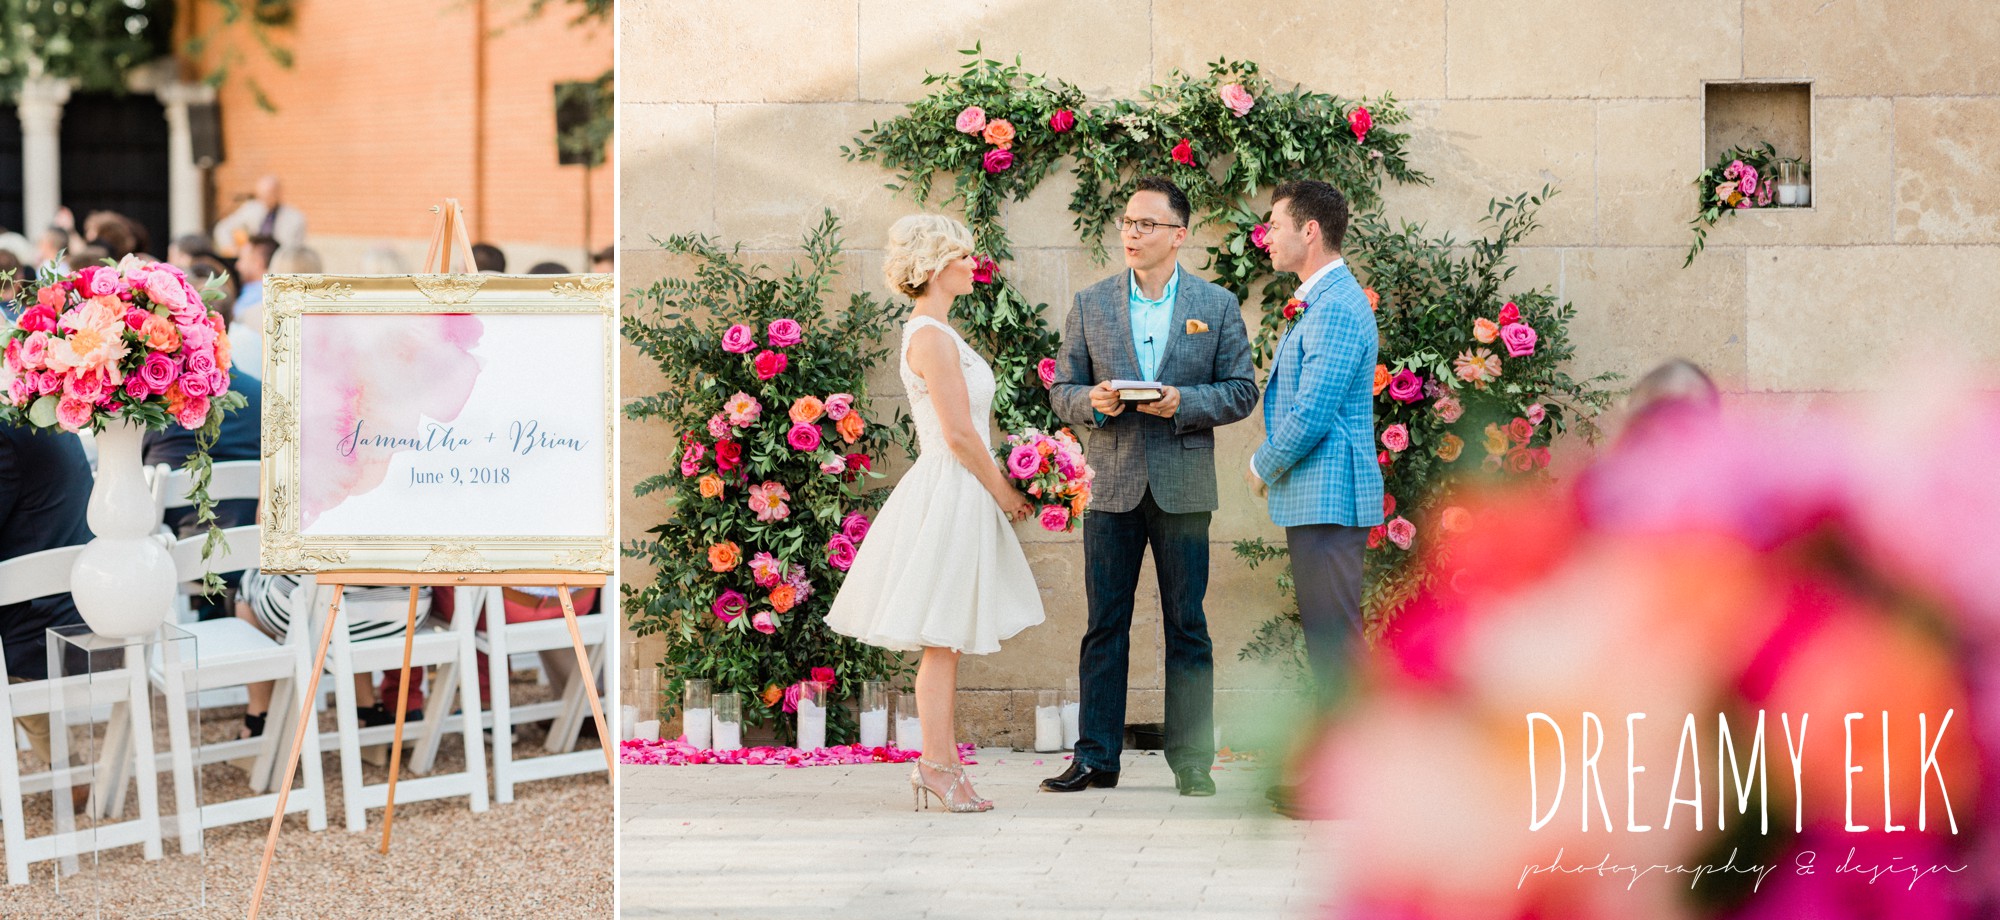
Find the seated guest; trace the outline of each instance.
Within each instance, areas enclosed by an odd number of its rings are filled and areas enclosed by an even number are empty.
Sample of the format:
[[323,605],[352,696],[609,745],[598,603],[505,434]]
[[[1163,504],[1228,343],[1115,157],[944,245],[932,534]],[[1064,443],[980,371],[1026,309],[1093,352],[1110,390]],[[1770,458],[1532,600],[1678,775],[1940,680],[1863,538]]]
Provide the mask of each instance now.
[[[236,609],[237,618],[242,619],[281,642],[293,618],[302,613],[294,609],[293,592],[299,583],[297,575],[267,574],[254,568],[244,573]],[[349,623],[348,637],[354,641],[400,637],[406,632],[408,596],[407,587],[345,587],[342,596]],[[378,699],[369,674],[356,673],[353,678],[356,695],[357,718],[363,727],[394,723],[395,713]],[[251,683],[241,739],[260,735],[265,726],[275,682]],[[432,588],[420,588],[416,624],[420,629],[429,617]],[[413,703],[407,719],[422,719],[422,713]],[[308,624],[313,615],[305,615]]]
[[[0,560],[87,542],[92,537],[85,519],[93,477],[78,436],[72,434],[40,431],[0,422]],[[60,594],[0,607],[0,637],[10,681],[42,680],[48,676],[45,629],[82,622],[70,595]],[[18,719],[37,754],[49,761],[49,724],[46,715]],[[12,756],[12,729],[7,727],[8,751],[0,756]]]
[[150,249],[149,235],[143,226],[122,214],[112,211],[94,211],[86,219],[82,233],[89,243],[105,249],[109,257],[115,260],[131,254],[142,253]]
[[472,245],[472,252],[477,273],[505,273],[506,261],[504,254],[498,247],[483,242]]
[[214,247],[208,235],[199,233],[181,235],[170,244],[168,258],[170,263],[186,271],[200,257],[214,257]]
[[14,306],[12,302],[18,291],[19,282],[23,279],[21,261],[11,250],[0,248],[0,308],[10,319],[14,318]]
[[529,271],[530,274],[568,274],[569,270],[561,263],[550,261],[535,264]]
[[614,246],[607,246],[592,254],[591,258],[590,271],[594,273],[608,273],[614,270],[615,260]]

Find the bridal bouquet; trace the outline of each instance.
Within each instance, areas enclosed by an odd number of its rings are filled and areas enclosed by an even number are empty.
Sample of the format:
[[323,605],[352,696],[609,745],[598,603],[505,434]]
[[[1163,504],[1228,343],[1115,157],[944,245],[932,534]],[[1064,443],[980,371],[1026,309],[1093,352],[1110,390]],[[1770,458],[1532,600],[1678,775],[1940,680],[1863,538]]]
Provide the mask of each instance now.
[[1050,435],[1035,428],[1007,436],[1005,446],[996,451],[996,456],[1008,476],[1039,505],[1038,521],[1045,530],[1061,533],[1076,529],[1089,502],[1094,473],[1085,460],[1081,446],[1067,428]]
[[206,308],[203,292],[194,289],[180,269],[166,263],[147,263],[129,256],[117,265],[86,266],[61,277],[48,270],[18,294],[24,308],[15,327],[4,335],[4,362],[0,364],[0,416],[38,427],[57,427],[69,432],[96,430],[116,419],[157,431],[172,423],[197,431],[219,421],[223,411],[243,405],[242,396],[229,393],[230,342],[221,315]]

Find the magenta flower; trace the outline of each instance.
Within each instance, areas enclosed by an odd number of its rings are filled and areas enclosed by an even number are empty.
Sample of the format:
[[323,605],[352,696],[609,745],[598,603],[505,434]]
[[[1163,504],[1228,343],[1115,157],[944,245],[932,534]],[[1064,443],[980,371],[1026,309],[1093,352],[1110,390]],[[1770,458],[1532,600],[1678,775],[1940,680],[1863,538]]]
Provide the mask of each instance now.
[[775,634],[777,630],[775,617],[768,611],[760,611],[752,617],[752,626],[760,633],[767,635]]
[[760,587],[772,587],[778,584],[783,574],[784,564],[767,552],[759,552],[752,557],[750,564],[754,582]]
[[1044,358],[1037,364],[1037,374],[1045,388],[1050,388],[1055,383],[1057,366],[1054,358]]
[[797,423],[790,430],[787,437],[788,443],[793,449],[801,451],[810,451],[815,450],[820,446],[821,434],[819,427],[813,424]]
[[973,273],[973,280],[977,283],[991,283],[997,269],[997,263],[992,259],[983,255],[976,255]]
[[1041,510],[1039,517],[1039,522],[1044,529],[1053,532],[1061,532],[1067,529],[1070,521],[1070,512],[1064,505],[1046,505]]
[[784,353],[766,350],[758,354],[754,360],[753,365],[754,371],[759,379],[767,381],[781,374],[788,367],[788,359]]
[[731,326],[724,334],[722,340],[722,346],[724,350],[733,353],[742,354],[747,353],[755,349],[757,344],[752,331],[747,325],[737,324]]
[[1270,228],[1269,223],[1257,223],[1250,232],[1250,240],[1253,246],[1260,250],[1268,251],[1269,247],[1267,239]]
[[1029,479],[1038,472],[1041,462],[1041,456],[1032,445],[1016,446],[1009,454],[1007,464],[1009,473],[1016,479]]
[[748,602],[745,596],[734,590],[726,590],[712,602],[711,610],[716,617],[726,623],[733,621],[748,610]]
[[987,151],[982,160],[982,166],[986,172],[994,174],[1003,172],[1014,166],[1015,158],[1011,151],[996,148]]
[[1059,134],[1068,132],[1074,127],[1076,120],[1074,113],[1068,109],[1059,109],[1049,117],[1049,126],[1053,133]]
[[827,542],[828,558],[829,564],[836,569],[843,571],[849,570],[854,560],[857,548],[853,541],[844,535],[836,534]]
[[1516,322],[1502,327],[1500,337],[1510,357],[1522,357],[1533,354],[1537,341],[1537,333],[1526,324]]
[[798,344],[803,338],[802,326],[795,319],[782,318],[769,323],[766,333],[770,346],[780,348],[787,348]]
[[710,418],[706,424],[706,429],[711,436],[717,439],[722,439],[728,437],[730,430],[729,422],[723,414],[718,413]]
[[871,526],[870,518],[860,512],[851,512],[842,521],[841,534],[857,545],[864,540]]
[[1423,398],[1423,379],[1406,368],[1397,372],[1391,379],[1387,389],[1391,398],[1399,402],[1413,403]]

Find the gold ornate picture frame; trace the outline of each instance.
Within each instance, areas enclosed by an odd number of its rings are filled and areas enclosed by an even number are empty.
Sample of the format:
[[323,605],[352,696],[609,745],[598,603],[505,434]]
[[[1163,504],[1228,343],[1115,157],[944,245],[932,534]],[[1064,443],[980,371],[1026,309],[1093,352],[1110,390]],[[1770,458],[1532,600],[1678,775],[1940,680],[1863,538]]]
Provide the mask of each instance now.
[[605,274],[512,276],[455,274],[381,276],[271,275],[265,281],[261,567],[272,572],[392,571],[450,573],[538,571],[610,574],[614,563],[616,297],[613,277]]

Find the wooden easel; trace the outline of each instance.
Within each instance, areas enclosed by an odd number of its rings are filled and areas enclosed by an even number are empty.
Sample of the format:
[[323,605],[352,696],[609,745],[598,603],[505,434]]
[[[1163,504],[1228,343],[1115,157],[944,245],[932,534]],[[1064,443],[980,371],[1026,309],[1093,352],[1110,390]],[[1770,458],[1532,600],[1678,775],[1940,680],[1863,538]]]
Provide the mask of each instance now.
[[[332,596],[302,706],[272,822],[249,909],[250,920],[257,917],[285,813],[286,800],[296,776],[306,730],[316,726],[313,708],[345,586],[409,586],[409,600],[380,853],[389,852],[406,714],[419,592],[420,587],[555,587],[570,634],[583,683],[606,760],[608,782],[615,777],[614,741],[607,729],[601,703],[570,595],[570,583],[579,579],[579,573],[548,571],[457,573],[378,571],[319,572],[319,585],[332,589]],[[464,219],[457,200],[448,198],[443,207],[432,209],[440,215],[424,268],[450,274],[451,256],[457,252],[466,271],[474,270],[471,249],[464,228]],[[479,616],[478,610],[455,611],[455,616]],[[488,623],[488,629],[503,628],[505,623]]]

